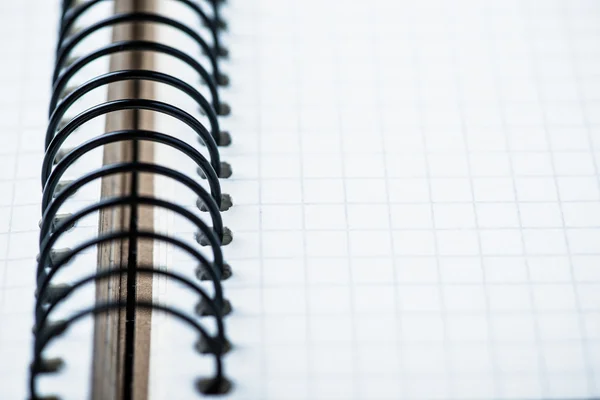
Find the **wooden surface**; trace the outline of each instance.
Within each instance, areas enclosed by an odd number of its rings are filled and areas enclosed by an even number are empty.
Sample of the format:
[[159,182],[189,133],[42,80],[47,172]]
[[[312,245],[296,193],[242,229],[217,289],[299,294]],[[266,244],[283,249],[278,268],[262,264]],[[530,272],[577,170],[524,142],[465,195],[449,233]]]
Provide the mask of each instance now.
[[[125,309],[97,317],[94,332],[94,347],[92,387],[92,398],[99,400],[119,400],[123,399],[126,331],[125,326]],[[135,318],[135,349],[133,391],[135,400],[147,399],[150,344],[151,311],[137,310]],[[153,129],[152,113],[134,110],[117,112],[106,115],[106,132],[122,129]],[[128,239],[104,245],[98,250],[98,270],[121,268],[127,268],[129,248]],[[150,83],[119,82],[108,85],[108,100],[142,97],[153,98],[153,89]],[[127,297],[126,272],[120,276],[97,284],[96,294],[98,302],[113,301],[124,301]],[[100,216],[100,233],[120,231],[127,231],[129,227],[130,212],[128,206],[103,211]],[[110,62],[110,71],[134,68],[151,68],[153,63],[151,55],[131,52],[112,55]],[[102,198],[130,194],[131,174],[124,174],[106,178],[102,181]],[[113,41],[141,38],[152,38],[153,32],[149,24],[121,24],[113,28]],[[131,161],[133,152],[133,142],[123,142],[104,146],[104,164]],[[115,0],[115,13],[121,13],[142,8],[147,11],[155,6],[154,0]],[[146,241],[138,243],[138,265],[153,265],[153,243]],[[152,277],[140,276],[137,283],[137,299],[152,300]],[[153,226],[153,212],[151,208],[139,207],[138,223],[139,229],[151,230]],[[153,194],[153,178],[146,174],[140,174],[138,187],[141,194]],[[153,147],[151,143],[141,141],[139,157],[141,161],[153,161]]]
[[[139,310],[137,315],[136,332],[136,357],[134,365],[134,400],[144,400],[148,398],[148,387],[151,328],[151,310]],[[138,243],[138,265],[153,265],[153,242],[148,240]],[[143,275],[138,278],[137,287],[137,299],[142,300],[152,300],[152,276]],[[139,228],[145,230],[152,230],[154,216],[152,207],[139,207]],[[152,162],[154,158],[154,147],[152,143],[147,141],[140,141],[140,162]],[[154,195],[154,181],[151,175],[145,174],[140,177],[140,195]],[[154,130],[154,113],[147,111],[139,111],[139,129]],[[140,81],[139,94],[142,98],[154,99],[154,86],[152,82],[146,81]],[[151,40],[155,39],[155,31],[150,24],[140,24],[140,28],[136,34],[144,39]],[[154,69],[154,59],[152,53],[140,54],[140,68],[145,69]],[[137,0],[136,8],[141,11],[151,11],[156,10],[156,0]]]

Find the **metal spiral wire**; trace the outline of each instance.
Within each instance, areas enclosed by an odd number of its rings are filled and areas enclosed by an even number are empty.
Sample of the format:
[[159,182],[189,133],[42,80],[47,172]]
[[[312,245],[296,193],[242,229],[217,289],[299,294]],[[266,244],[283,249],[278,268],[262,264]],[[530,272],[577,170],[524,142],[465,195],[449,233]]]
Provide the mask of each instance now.
[[[33,357],[29,378],[30,398],[36,400],[60,398],[56,395],[46,395],[38,393],[37,382],[40,375],[58,372],[65,361],[45,357],[45,348],[85,316],[96,316],[129,306],[123,301],[98,302],[83,307],[59,321],[52,318],[54,310],[83,288],[127,274],[127,265],[118,265],[111,269],[104,269],[67,284],[56,284],[54,278],[67,264],[83,252],[92,248],[124,240],[134,240],[134,247],[139,239],[166,243],[188,254],[199,266],[198,279],[211,281],[213,296],[195,281],[160,266],[135,265],[136,274],[161,277],[180,283],[198,298],[193,312],[180,310],[168,305],[136,300],[135,308],[157,310],[185,323],[198,334],[197,350],[202,356],[214,358],[214,371],[207,377],[199,377],[196,384],[199,396],[226,393],[232,386],[225,373],[223,357],[231,347],[226,334],[225,316],[231,311],[231,303],[224,297],[222,281],[231,275],[231,269],[224,259],[221,247],[232,241],[231,231],[224,226],[221,214],[231,206],[231,198],[222,193],[220,179],[231,176],[231,167],[220,159],[219,147],[231,143],[230,133],[221,131],[219,118],[230,113],[230,107],[220,99],[219,87],[228,85],[230,79],[221,71],[220,62],[228,53],[221,43],[220,32],[227,26],[220,16],[220,0],[174,0],[188,7],[208,30],[209,37],[205,38],[190,27],[172,18],[150,12],[130,12],[114,15],[79,29],[74,29],[79,18],[103,0],[63,0],[52,82],[52,90],[41,175],[42,193],[42,219],[40,223],[39,252],[36,269],[36,291]],[[147,230],[123,231],[102,233],[69,249],[57,250],[55,246],[58,240],[82,219],[92,214],[121,207],[136,209],[140,206],[147,206],[167,210],[193,223],[199,243],[209,249],[212,261],[193,246],[171,236]],[[198,205],[204,212],[200,216],[177,204],[151,196],[134,193],[99,200],[68,214],[60,214],[61,207],[80,189],[91,182],[126,173],[148,173],[167,178],[184,185],[198,197]],[[61,180],[68,168],[90,151],[111,144],[132,141],[148,141],[170,147],[196,164],[199,175],[190,176],[163,165],[136,160],[106,165],[69,181]],[[180,120],[195,132],[208,153],[208,158],[190,144],[167,133],[140,129],[125,129],[102,133],[72,148],[65,148],[64,143],[78,129],[94,118],[121,110],[147,110],[168,115]],[[192,68],[209,90],[210,98],[205,97],[193,87],[177,77],[154,70],[126,69],[105,73],[75,87],[70,86],[71,79],[83,68],[98,58],[128,51],[142,51],[166,54],[181,60]],[[67,117],[68,111],[75,102],[96,88],[122,81],[150,81],[168,85],[190,97],[209,121],[208,128],[191,114],[168,103],[142,98],[114,100],[95,105],[73,117]],[[190,37],[209,61],[207,65],[190,55],[165,44],[143,40],[128,40],[110,44],[83,54],[73,55],[73,49],[87,37],[102,28],[135,22],[169,26]],[[202,320],[206,318],[214,319],[217,329],[214,335],[208,333]],[[199,183],[203,180],[207,183],[208,191]]]

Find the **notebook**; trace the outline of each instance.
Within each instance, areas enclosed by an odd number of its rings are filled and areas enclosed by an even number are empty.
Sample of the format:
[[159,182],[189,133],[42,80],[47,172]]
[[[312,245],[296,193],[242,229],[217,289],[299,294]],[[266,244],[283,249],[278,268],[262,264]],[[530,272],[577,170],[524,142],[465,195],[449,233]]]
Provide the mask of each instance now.
[[[600,6],[592,1],[442,1],[302,2],[266,0],[30,1],[0,5],[3,45],[1,118],[0,179],[0,398],[125,399],[456,399],[588,399],[600,397],[600,183],[598,175],[599,36]],[[87,247],[66,262],[82,243],[111,235],[115,239]],[[35,345],[56,334],[36,360]],[[58,200],[65,203],[53,214],[40,214]],[[69,220],[88,207],[90,211],[72,227]],[[57,56],[76,39],[78,43],[61,58]],[[103,170],[81,188],[77,182]],[[57,107],[65,110],[63,117],[50,118]],[[55,101],[56,81],[65,83]],[[68,135],[64,143],[47,139]]]

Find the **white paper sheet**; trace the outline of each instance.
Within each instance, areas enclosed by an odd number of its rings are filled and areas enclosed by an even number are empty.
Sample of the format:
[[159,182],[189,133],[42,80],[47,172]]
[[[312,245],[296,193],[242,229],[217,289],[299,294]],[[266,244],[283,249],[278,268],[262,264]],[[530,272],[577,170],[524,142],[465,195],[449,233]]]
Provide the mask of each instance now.
[[[223,284],[235,311],[225,319],[234,348],[226,357],[226,369],[235,386],[230,399],[508,399],[588,398],[600,395],[600,313],[598,131],[600,6],[594,1],[332,1],[230,0],[223,11],[230,28],[225,41],[232,58],[223,64],[233,83],[222,93],[234,112],[221,123],[232,133],[233,145],[222,150],[222,158],[232,164],[234,175],[223,183],[224,191],[233,195],[234,207],[222,215],[235,240],[223,250],[235,276]],[[209,373],[211,366],[192,351],[195,336],[165,319],[156,319],[153,329],[152,398],[193,398],[193,378]],[[191,307],[188,298],[163,281],[156,298]],[[193,267],[167,249],[157,259],[192,275]],[[192,240],[188,225],[161,217],[167,232]],[[166,184],[158,189],[193,209],[195,198]],[[184,133],[165,120],[162,129]],[[179,168],[193,175],[193,166]]]
[[[226,372],[235,385],[227,399],[507,399],[590,398],[600,396],[600,187],[598,172],[600,81],[600,5],[591,0],[515,1],[348,1],[228,0],[223,11],[230,28],[224,39],[232,57],[222,65],[233,81],[221,94],[234,111],[221,122],[232,134],[233,146],[222,149],[222,158],[233,166],[234,176],[221,184],[233,197],[234,207],[222,215],[235,240],[223,250],[235,274],[222,285],[235,310],[225,321],[234,348],[225,358]],[[2,46],[0,120],[0,398],[26,398],[26,367],[30,360],[34,275],[39,213],[39,174],[59,2],[30,1],[0,3]],[[193,379],[209,374],[213,364],[193,351],[196,335],[160,315],[153,316],[151,399],[194,399]],[[52,353],[67,357],[68,369],[43,387],[79,400],[90,382],[85,379],[91,352],[91,330],[82,324]],[[164,245],[156,250],[156,263],[193,276],[193,264]],[[155,287],[156,299],[193,309],[193,303],[178,287],[159,279]],[[193,242],[192,228],[167,213],[156,213],[157,228]],[[195,197],[158,179],[157,192],[193,209]],[[157,156],[192,176],[195,168],[157,147]],[[189,131],[162,117],[158,128],[195,141]],[[189,100],[163,88],[157,94],[192,111]],[[169,71],[198,82],[191,72],[160,58]],[[197,23],[189,13],[178,16]]]

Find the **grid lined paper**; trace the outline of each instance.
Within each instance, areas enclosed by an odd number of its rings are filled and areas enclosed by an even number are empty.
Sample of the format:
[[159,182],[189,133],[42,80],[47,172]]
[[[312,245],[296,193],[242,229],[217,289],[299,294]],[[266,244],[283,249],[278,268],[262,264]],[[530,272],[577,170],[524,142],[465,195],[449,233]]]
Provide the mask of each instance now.
[[[46,20],[45,13],[55,14],[54,5],[49,2],[37,12],[29,14],[24,4],[4,4],[0,5],[2,46],[3,59],[2,66],[2,84],[3,94],[0,106],[2,148],[0,158],[0,200],[1,206],[0,263],[0,351],[2,355],[0,363],[0,384],[2,395],[7,398],[25,398],[26,370],[30,357],[34,275],[33,262],[37,248],[37,221],[39,217],[39,182],[36,168],[30,165],[43,150],[43,142],[35,130],[43,131],[45,122],[43,113],[46,106],[45,97],[35,95],[40,83],[47,89],[51,56],[51,38],[47,41],[48,49],[39,50],[43,43],[37,43],[39,32],[28,30],[26,21],[32,21],[43,30],[50,30],[52,25]],[[40,68],[40,58],[43,64],[49,68]],[[36,108],[42,112],[35,115]]]
[[[234,167],[234,176],[222,184],[236,204],[223,217],[235,240],[224,252],[235,273],[223,286],[236,311],[227,318],[228,334],[235,347],[226,357],[227,374],[235,383],[230,399],[508,399],[587,398],[600,396],[600,185],[598,169],[600,90],[599,4],[591,0],[514,1],[374,1],[366,3],[275,0],[229,0],[223,11],[231,29],[225,40],[233,55],[224,65],[233,83],[222,95],[233,107],[233,115],[223,120],[235,143],[221,154]],[[0,393],[7,398],[25,398],[25,375],[30,350],[33,292],[33,261],[38,244],[39,174],[47,98],[39,90],[48,86],[58,8],[56,2],[28,1],[0,5],[4,51],[11,62],[2,64],[0,176]],[[158,317],[153,320],[152,399],[194,399],[192,380],[212,367],[191,350],[195,337]],[[158,282],[158,300],[183,301],[174,287]],[[167,218],[160,223],[174,234],[191,238],[188,228]],[[175,191],[177,200],[192,208],[196,200],[187,193]],[[158,255],[178,266],[179,254],[158,251]]]
[[41,196],[40,192],[39,167],[43,154],[43,135],[45,131],[47,106],[55,41],[54,32],[58,15],[58,1],[25,1],[21,2],[1,2],[0,7],[0,48],[2,61],[0,65],[0,86],[2,90],[0,101],[0,362],[0,397],[8,399],[26,399],[27,370],[31,357],[35,271],[35,258],[38,248],[38,241]]
[[[222,186],[233,195],[234,207],[223,218],[234,233],[234,242],[224,249],[235,275],[223,284],[236,312],[226,319],[234,350],[226,356],[226,367],[235,384],[231,399],[507,399],[589,398],[600,395],[600,257],[597,103],[600,99],[599,62],[600,7],[594,1],[374,1],[369,3],[265,0],[229,1],[223,11],[231,27],[226,42],[233,56],[224,66],[233,82],[223,96],[233,107],[233,114],[222,123],[232,132],[234,144],[222,151],[222,158],[232,164],[235,175]],[[189,342],[163,320],[154,322],[154,397],[163,398],[169,390],[167,375],[191,382],[181,388],[181,399],[192,395],[191,380],[201,372],[182,372],[178,365],[195,365]],[[157,298],[175,302],[177,290],[164,286]],[[168,229],[184,238],[192,235],[192,230],[176,223]],[[176,191],[176,198],[193,208],[194,199]],[[181,352],[171,350],[175,331],[181,339]]]

